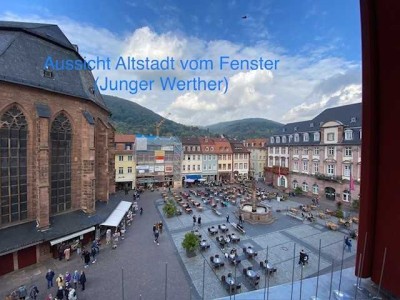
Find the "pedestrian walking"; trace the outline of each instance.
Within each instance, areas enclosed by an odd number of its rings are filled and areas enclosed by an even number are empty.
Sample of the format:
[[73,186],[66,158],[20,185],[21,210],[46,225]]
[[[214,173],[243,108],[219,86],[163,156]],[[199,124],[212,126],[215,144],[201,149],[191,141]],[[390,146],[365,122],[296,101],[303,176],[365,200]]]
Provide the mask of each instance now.
[[229,218],[230,218],[228,213],[226,217],[226,222],[229,223]]
[[72,276],[72,281],[74,285],[74,288],[77,289],[77,285],[79,281],[80,277],[80,275],[78,271],[76,270],[75,270]]
[[111,242],[111,229],[107,229],[106,234],[106,243],[108,246]]
[[60,287],[63,288],[65,284],[65,282],[62,274],[59,274],[59,275],[56,280],[57,285],[60,289]]
[[196,217],[197,216],[193,215],[193,226],[197,225],[196,224],[196,220],[197,222],[196,218]]
[[347,247],[349,252],[351,252],[352,245],[351,240],[349,236],[346,236],[345,241],[345,243],[344,248],[345,248]]
[[143,213],[143,208],[141,206],[140,211],[140,215],[144,214]]
[[64,278],[66,286],[68,284],[70,284],[72,278],[71,274],[67,271]]
[[70,287],[69,290],[68,296],[68,300],[77,300],[77,296],[76,291],[74,288]]
[[64,291],[63,287],[59,287],[56,294],[56,299],[60,300],[64,299]]
[[87,268],[89,266],[90,260],[90,255],[89,251],[85,250],[84,250],[82,254],[83,254],[83,256],[85,264],[85,268]]
[[49,294],[48,295],[45,300],[53,300],[53,297],[51,293]]
[[91,253],[92,259],[93,257],[92,263],[95,263],[96,261],[96,257],[97,251],[95,247],[92,247],[91,249]]
[[157,228],[154,232],[154,236],[155,238],[154,243],[158,243],[156,244],[159,245],[159,241],[158,240],[159,236],[159,232]]
[[64,294],[66,299],[68,300],[68,296],[70,287],[70,284],[68,283],[66,283],[64,290]]
[[239,224],[243,224],[243,218],[241,214],[239,216]]
[[197,220],[198,226],[201,227],[201,216],[199,216]]
[[66,247],[64,251],[64,256],[67,261],[69,261],[70,257],[71,250],[70,247]]
[[161,220],[158,224],[158,226],[160,234],[162,234],[163,228],[163,224]]
[[47,286],[49,290],[52,286],[53,288],[53,281],[55,274],[53,270],[49,269],[48,270],[45,276],[45,277],[47,281]]
[[18,289],[18,295],[19,299],[24,299],[26,298],[28,293],[26,288],[25,285],[21,285]]
[[85,284],[87,279],[86,278],[85,272],[82,269],[80,276],[79,282],[81,283],[82,291],[85,290]]
[[36,300],[39,293],[38,287],[36,285],[32,286],[32,287],[29,294],[30,299],[32,299]]

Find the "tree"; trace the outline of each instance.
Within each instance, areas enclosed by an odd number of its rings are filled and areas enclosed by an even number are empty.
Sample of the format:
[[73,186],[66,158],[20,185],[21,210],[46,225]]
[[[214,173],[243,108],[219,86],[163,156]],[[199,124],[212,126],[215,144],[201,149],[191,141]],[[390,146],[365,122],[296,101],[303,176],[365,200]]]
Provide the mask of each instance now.
[[192,232],[187,232],[189,233],[186,233],[182,242],[182,246],[186,251],[189,254],[193,254],[199,247],[199,240],[197,236]]
[[172,200],[168,200],[166,204],[164,205],[163,210],[164,214],[169,218],[175,216],[177,211],[177,209],[174,202]]

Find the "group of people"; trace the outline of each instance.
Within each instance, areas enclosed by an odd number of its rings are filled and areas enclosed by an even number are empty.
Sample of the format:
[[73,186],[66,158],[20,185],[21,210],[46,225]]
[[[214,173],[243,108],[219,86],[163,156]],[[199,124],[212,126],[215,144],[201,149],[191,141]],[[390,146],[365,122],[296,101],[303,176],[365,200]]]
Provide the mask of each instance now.
[[197,223],[199,227],[201,227],[201,223],[202,221],[201,216],[195,217],[197,216],[193,215],[193,227],[197,226],[196,225]]
[[[70,300],[77,300],[77,295],[76,291],[79,284],[81,287],[81,291],[85,290],[86,276],[85,272],[81,271],[75,270],[73,274],[71,274],[67,271],[64,276],[60,273],[55,280],[57,285],[57,292],[54,298],[51,293],[47,296],[46,300],[61,300],[65,299]],[[45,277],[47,281],[48,290],[54,285],[54,281],[55,273],[53,270],[49,269],[46,274]],[[37,299],[33,298],[30,294],[31,299]]]

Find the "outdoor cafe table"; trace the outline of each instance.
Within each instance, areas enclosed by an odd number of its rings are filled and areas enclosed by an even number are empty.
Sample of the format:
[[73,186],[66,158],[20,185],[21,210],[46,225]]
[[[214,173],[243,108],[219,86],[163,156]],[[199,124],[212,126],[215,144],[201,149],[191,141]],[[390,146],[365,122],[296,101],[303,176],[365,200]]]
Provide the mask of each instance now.
[[209,228],[209,232],[212,234],[216,234],[218,231],[219,230],[215,227],[213,226]]
[[193,232],[196,236],[200,238],[201,237],[201,233],[197,230],[194,230]]
[[225,279],[225,282],[230,286],[236,285],[235,284],[235,279],[233,277],[229,276],[228,275]]
[[221,257],[215,257],[214,255],[214,264],[218,265],[222,263],[222,261]]
[[202,249],[206,249],[208,246],[209,245],[207,241],[206,240],[202,240],[200,243],[201,250]]
[[231,235],[232,242],[236,242],[240,240],[240,238],[236,235],[234,233],[232,234]]
[[254,249],[250,247],[249,246],[246,250],[246,252],[247,254],[252,255],[254,254]]
[[222,232],[224,232],[228,230],[227,226],[225,224],[221,224],[223,225],[219,225],[221,226],[219,227]]
[[254,270],[247,270],[246,273],[249,278],[255,278],[257,274]]

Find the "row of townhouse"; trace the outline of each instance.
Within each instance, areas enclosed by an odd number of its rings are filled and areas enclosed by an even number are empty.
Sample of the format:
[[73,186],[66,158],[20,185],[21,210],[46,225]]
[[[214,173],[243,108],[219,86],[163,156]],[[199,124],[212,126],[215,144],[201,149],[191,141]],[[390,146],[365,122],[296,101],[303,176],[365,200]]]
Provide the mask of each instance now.
[[249,177],[249,167],[250,151],[241,142],[224,138],[194,137],[182,138],[183,155],[182,164],[182,178],[184,182],[189,183],[196,181],[229,181],[245,179]]
[[300,187],[306,195],[324,197],[330,200],[341,200],[346,202],[359,198],[359,194],[361,171],[361,140],[362,136],[361,119],[361,103],[327,109],[311,120],[287,124],[283,126],[281,130],[270,138],[270,142],[268,146],[268,157],[265,172],[266,181],[286,191],[290,191]]
[[266,166],[267,156],[267,147],[268,139],[264,138],[257,138],[253,139],[247,139],[243,141],[244,146],[250,151],[250,177],[259,180],[264,178],[264,170]]

